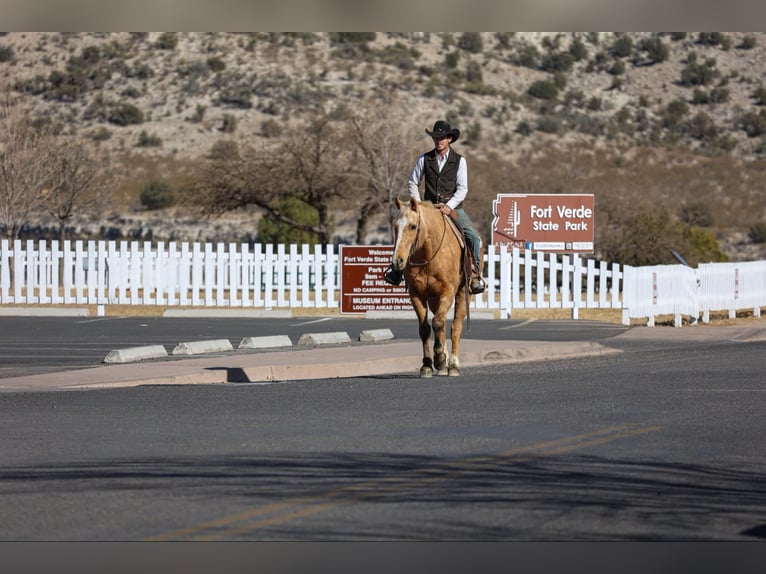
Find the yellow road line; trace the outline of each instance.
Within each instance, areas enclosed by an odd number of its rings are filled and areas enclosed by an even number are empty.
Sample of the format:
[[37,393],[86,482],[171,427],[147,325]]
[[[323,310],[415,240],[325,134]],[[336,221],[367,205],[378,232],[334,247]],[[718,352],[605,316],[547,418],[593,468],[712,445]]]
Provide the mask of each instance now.
[[348,504],[395,492],[407,488],[450,479],[457,476],[491,468],[507,462],[510,458],[515,462],[522,462],[537,456],[550,456],[608,443],[617,440],[658,431],[660,426],[639,427],[622,425],[511,449],[497,454],[466,458],[426,468],[407,471],[397,475],[349,485],[312,496],[293,498],[280,503],[272,503],[239,513],[225,516],[147,538],[148,542],[181,539],[204,540],[217,540],[260,529],[322,512]]

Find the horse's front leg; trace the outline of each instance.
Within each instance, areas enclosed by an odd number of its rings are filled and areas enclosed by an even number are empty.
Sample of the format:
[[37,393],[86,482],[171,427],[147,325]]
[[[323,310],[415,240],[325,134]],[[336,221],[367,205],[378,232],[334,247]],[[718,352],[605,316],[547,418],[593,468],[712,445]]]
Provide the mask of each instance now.
[[445,304],[443,300],[438,303],[435,309],[432,324],[434,336],[434,345],[433,349],[434,365],[439,375],[444,375],[448,374],[448,351],[446,347],[446,316],[450,306]]
[[420,370],[420,377],[425,378],[431,377],[433,373],[433,356],[430,342],[431,328],[428,322],[428,312],[427,307],[424,301],[417,299],[411,299],[416,313],[419,325],[419,334],[422,344],[423,358]]

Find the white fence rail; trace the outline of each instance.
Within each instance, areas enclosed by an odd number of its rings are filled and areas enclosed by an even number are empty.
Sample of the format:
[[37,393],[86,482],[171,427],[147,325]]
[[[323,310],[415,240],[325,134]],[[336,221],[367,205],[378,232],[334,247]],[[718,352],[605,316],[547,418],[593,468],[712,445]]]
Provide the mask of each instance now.
[[[59,304],[187,306],[257,308],[290,307],[334,308],[339,307],[339,257],[332,246],[212,243],[71,241],[0,241],[0,304]],[[673,315],[678,326],[683,315],[708,321],[710,311],[725,310],[733,317],[737,310],[750,309],[757,317],[766,302],[766,261],[700,265],[697,270],[680,265],[626,267],[571,256],[502,249],[488,251],[484,273],[491,279],[486,293],[472,297],[472,309],[498,310],[501,318],[510,318],[515,309],[569,308],[572,317],[578,319],[580,309],[621,309],[624,324],[635,318],[647,318],[650,326],[658,315]]]

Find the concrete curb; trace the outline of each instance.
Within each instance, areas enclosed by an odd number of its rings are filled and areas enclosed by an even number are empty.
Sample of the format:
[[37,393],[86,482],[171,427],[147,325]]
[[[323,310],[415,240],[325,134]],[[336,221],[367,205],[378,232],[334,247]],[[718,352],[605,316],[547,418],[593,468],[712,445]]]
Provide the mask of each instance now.
[[359,341],[368,342],[372,342],[395,339],[393,333],[390,329],[374,329],[370,330],[365,330],[360,333]]
[[166,309],[163,313],[163,317],[169,317],[182,318],[186,317],[193,318],[230,318],[234,317],[247,318],[291,318],[293,315],[291,310],[269,310],[247,309],[225,308],[206,308],[204,309]]
[[233,347],[231,343],[228,339],[219,339],[217,340],[208,340],[185,342],[179,343],[172,351],[172,355],[190,355],[232,351]]
[[329,332],[325,333],[308,333],[301,335],[297,345],[318,345],[333,344],[350,343],[351,341],[350,337],[347,332]]
[[118,364],[136,362],[150,359],[163,358],[169,356],[163,345],[151,345],[149,346],[134,347],[109,351],[103,362],[109,364]]
[[89,308],[65,307],[10,307],[0,306],[0,316],[46,317],[85,317],[90,316]]
[[[397,375],[412,378],[417,377],[422,360],[420,341],[415,339],[378,345],[363,345],[297,349],[286,352],[245,353],[222,356],[192,357],[169,361],[132,362],[126,364],[113,364],[78,370],[0,379],[0,390],[87,389],[129,387],[144,385],[183,385],[237,383],[263,383],[364,376]],[[463,340],[461,347],[461,367],[504,364],[610,354],[622,351],[591,342],[565,342],[553,343],[534,341],[525,342],[498,340]],[[118,351],[124,355],[127,350],[132,353],[131,358],[135,358],[142,347]]]
[[[403,311],[365,311],[365,319],[417,319],[414,309]],[[479,311],[470,309],[470,320],[491,320],[496,318],[495,313],[491,311]],[[447,319],[450,320],[454,318],[454,307],[447,314]],[[433,314],[429,312],[429,319]]]
[[291,347],[292,343],[288,335],[277,335],[273,336],[246,337],[241,340],[238,346],[239,349],[258,349],[284,347]]

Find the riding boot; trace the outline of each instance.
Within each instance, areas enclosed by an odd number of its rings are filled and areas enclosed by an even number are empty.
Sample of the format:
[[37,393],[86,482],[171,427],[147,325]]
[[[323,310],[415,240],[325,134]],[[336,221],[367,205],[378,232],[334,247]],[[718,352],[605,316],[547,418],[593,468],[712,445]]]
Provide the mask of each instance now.
[[486,288],[486,284],[482,277],[480,270],[479,270],[474,263],[471,267],[471,274],[469,282],[469,294],[478,294],[483,292]]
[[402,271],[389,267],[384,273],[383,277],[386,283],[393,285],[399,285],[402,280]]

